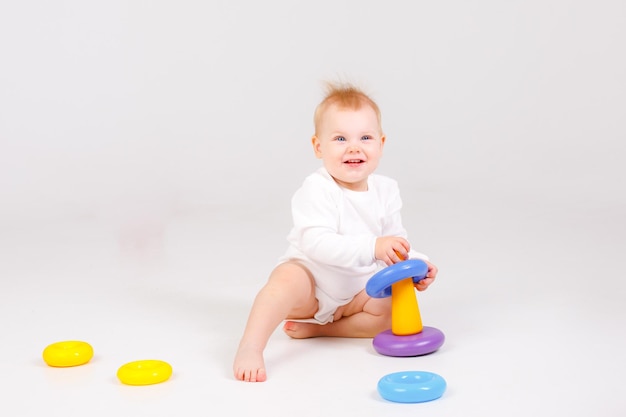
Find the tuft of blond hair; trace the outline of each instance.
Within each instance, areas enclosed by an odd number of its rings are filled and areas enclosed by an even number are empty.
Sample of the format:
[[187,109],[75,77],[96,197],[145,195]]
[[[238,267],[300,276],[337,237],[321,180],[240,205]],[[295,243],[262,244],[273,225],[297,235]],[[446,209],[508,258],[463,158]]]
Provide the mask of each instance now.
[[331,82],[327,81],[325,84],[325,95],[323,99],[316,108],[314,114],[314,121],[315,133],[317,136],[321,122],[325,112],[329,107],[334,105],[342,109],[357,110],[361,109],[363,105],[369,106],[373,109],[377,117],[379,126],[381,126],[381,112],[376,102],[360,88],[350,83],[345,83]]

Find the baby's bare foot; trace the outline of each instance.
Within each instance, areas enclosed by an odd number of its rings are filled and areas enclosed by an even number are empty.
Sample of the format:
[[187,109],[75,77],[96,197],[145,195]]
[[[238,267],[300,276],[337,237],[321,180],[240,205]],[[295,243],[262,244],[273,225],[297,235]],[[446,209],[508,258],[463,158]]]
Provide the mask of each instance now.
[[267,380],[262,350],[244,347],[243,346],[238,349],[233,366],[234,374],[235,378],[241,381],[252,382],[263,382]]
[[292,338],[299,339],[316,337],[323,336],[321,331],[323,326],[315,323],[299,322],[290,321],[286,321],[283,327],[283,331]]

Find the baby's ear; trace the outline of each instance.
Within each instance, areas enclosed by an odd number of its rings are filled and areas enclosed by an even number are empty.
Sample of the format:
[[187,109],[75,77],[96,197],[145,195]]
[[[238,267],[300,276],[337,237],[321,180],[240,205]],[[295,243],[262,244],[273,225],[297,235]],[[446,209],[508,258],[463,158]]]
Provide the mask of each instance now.
[[315,154],[315,155],[317,158],[321,158],[322,156],[322,154],[320,148],[320,141],[318,137],[314,135],[313,137],[312,135],[311,141]]

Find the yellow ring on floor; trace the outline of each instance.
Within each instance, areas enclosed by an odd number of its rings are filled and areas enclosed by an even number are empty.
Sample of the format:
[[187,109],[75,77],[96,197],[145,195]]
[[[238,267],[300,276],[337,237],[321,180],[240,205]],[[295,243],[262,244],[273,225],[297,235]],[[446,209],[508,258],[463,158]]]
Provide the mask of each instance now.
[[75,341],[63,341],[54,343],[47,346],[44,350],[42,356],[47,365],[54,367],[71,367],[85,364],[91,360],[93,356],[93,349],[91,345],[82,341]]
[[148,385],[161,383],[169,379],[172,374],[172,366],[166,362],[158,360],[140,360],[127,363],[123,365],[118,369],[117,374],[118,379],[123,383],[127,385]]

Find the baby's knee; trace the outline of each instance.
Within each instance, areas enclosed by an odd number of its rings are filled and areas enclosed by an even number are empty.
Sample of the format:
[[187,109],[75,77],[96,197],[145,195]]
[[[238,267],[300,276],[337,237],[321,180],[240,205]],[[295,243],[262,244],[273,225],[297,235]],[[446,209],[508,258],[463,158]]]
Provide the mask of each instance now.
[[290,288],[309,289],[314,288],[314,281],[312,276],[308,270],[303,266],[299,264],[291,262],[287,262],[277,266],[272,272],[268,280],[269,285],[275,285],[284,288]]

